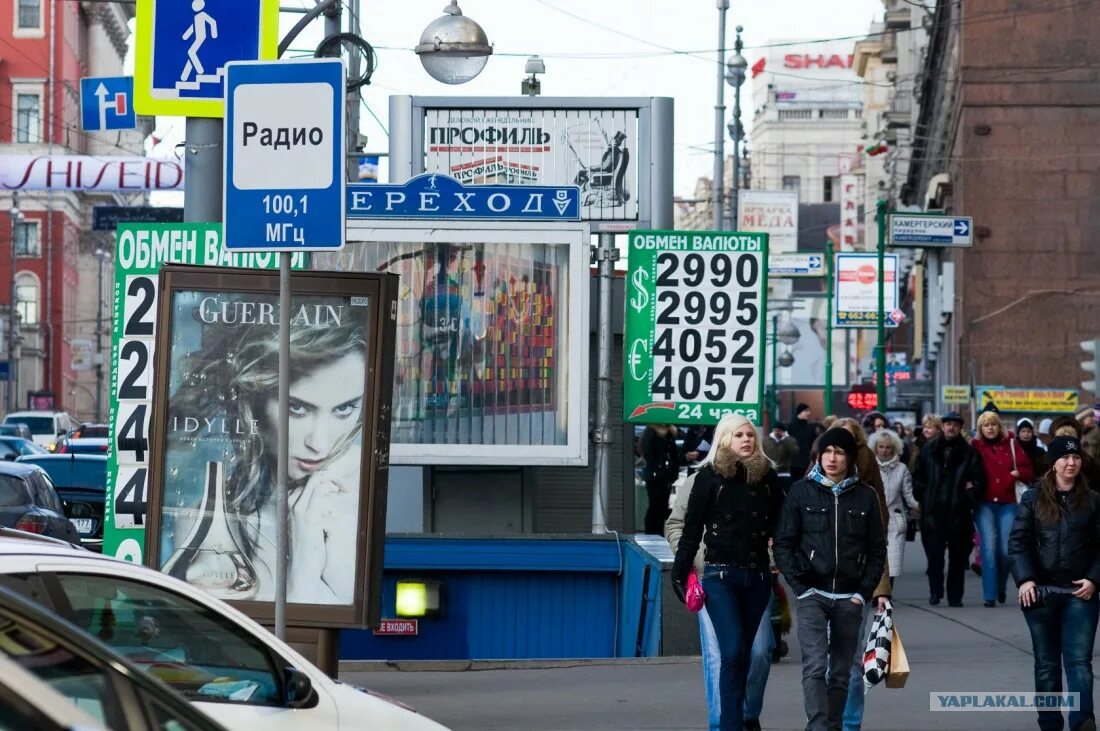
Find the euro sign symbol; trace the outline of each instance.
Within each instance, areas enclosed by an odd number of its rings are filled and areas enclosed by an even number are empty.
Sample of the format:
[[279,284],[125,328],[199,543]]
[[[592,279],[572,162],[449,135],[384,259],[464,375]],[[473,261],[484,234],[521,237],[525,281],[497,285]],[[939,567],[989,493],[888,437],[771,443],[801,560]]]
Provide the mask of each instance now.
[[649,274],[646,270],[639,268],[632,274],[632,284],[636,291],[630,302],[630,306],[640,313],[648,306],[650,298],[646,289],[644,283],[650,279]]

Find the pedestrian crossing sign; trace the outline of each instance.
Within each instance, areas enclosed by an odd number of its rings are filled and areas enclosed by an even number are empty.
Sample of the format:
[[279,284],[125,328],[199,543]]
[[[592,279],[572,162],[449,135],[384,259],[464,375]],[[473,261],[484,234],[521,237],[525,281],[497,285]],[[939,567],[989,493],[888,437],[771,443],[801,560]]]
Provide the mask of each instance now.
[[231,61],[273,59],[277,56],[278,34],[278,0],[137,0],[136,15],[134,108],[139,114],[218,118],[224,116],[225,65]]

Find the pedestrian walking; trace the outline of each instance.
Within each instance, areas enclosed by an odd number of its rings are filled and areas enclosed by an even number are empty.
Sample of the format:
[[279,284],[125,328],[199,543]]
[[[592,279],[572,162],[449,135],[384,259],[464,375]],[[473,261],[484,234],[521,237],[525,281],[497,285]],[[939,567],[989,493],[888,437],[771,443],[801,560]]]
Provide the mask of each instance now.
[[978,419],[979,436],[970,442],[981,457],[986,479],[985,490],[976,512],[975,520],[980,536],[980,547],[984,606],[991,608],[1006,601],[1008,539],[1017,512],[1016,481],[1029,484],[1033,478],[1032,466],[1027,454],[1015,439],[1006,433],[997,412],[982,412]]
[[908,464],[911,474],[915,473],[917,461],[921,450],[928,443],[934,439],[942,435],[942,421],[939,416],[932,414],[928,414],[923,417],[920,428],[914,430],[913,446],[910,452],[910,458]]
[[[769,677],[776,641],[771,619],[775,598],[774,593],[762,618],[752,645],[744,703],[743,724],[744,731],[761,731],[760,719],[766,685]],[[719,683],[721,664],[721,655],[713,624],[705,607],[697,613],[700,632],[700,641],[705,688],[708,710],[708,731],[720,731],[720,694]],[[666,536],[674,555],[678,549],[691,492],[694,487],[696,474],[692,474],[678,487],[670,515],[666,523]],[[705,541],[696,552],[693,564],[697,576],[703,576],[705,568]]]
[[[1061,436],[1072,437],[1081,440],[1084,435],[1084,430],[1081,423],[1073,417],[1064,415],[1053,419],[1049,429],[1054,438]],[[1100,462],[1092,457],[1086,450],[1082,448],[1082,466],[1081,471],[1090,489],[1100,492]]]
[[[773,536],[783,498],[777,475],[761,447],[755,427],[744,417],[732,415],[723,418],[716,427],[714,447],[694,477],[673,564],[672,576],[674,593],[684,602],[686,585],[702,541],[705,545],[702,585],[706,596],[705,607],[714,631],[720,662],[718,674],[718,730],[723,731],[744,731],[746,691],[750,673],[750,657],[754,640],[765,623],[771,635],[770,615],[765,613],[774,595],[768,543]],[[765,659],[770,663],[770,650]]]
[[812,410],[806,403],[799,403],[795,410],[795,419],[789,424],[788,431],[789,435],[795,439],[799,446],[799,454],[797,459],[792,460],[791,468],[793,479],[800,479],[805,475],[811,463],[811,457],[814,441],[821,432],[821,426],[812,421]]
[[906,531],[909,519],[919,519],[919,505],[913,494],[911,475],[907,465],[900,460],[901,438],[892,430],[881,430],[870,436],[869,446],[875,453],[884,488],[888,519],[887,527],[888,563],[891,587],[901,572],[906,541]]
[[646,426],[641,438],[641,450],[645,465],[644,476],[647,493],[648,503],[644,521],[646,534],[664,535],[664,524],[670,512],[669,505],[672,485],[679,476],[680,464],[680,457],[676,442],[677,429],[674,425],[657,424]]
[[[1100,610],[1095,590],[1100,583],[1100,495],[1087,488],[1081,472],[1083,447],[1077,437],[1054,438],[1048,448],[1053,467],[1042,477],[1038,486],[1024,494],[1012,529],[1009,546],[1012,574],[1018,586],[1018,598],[1033,641],[1035,692],[1056,694],[1063,691],[1062,669],[1064,665],[1068,691],[1080,693],[1079,707],[1070,711],[1068,720],[1070,731],[1097,731],[1094,713],[1092,659]],[[1042,731],[1061,731],[1064,725],[1061,710],[1039,711],[1038,726]]]
[[964,580],[973,538],[974,514],[985,488],[985,475],[981,457],[962,435],[963,417],[956,412],[949,412],[942,417],[943,434],[923,446],[917,461],[917,468],[913,475],[914,495],[921,507],[920,533],[928,564],[927,573],[930,590],[929,604],[938,605],[945,594],[944,558],[947,553],[946,592],[949,606],[961,608],[964,589]]
[[1051,428],[1053,420],[1050,418],[1044,418],[1039,423],[1037,431],[1037,436],[1039,440],[1044,447],[1048,447],[1053,438],[1052,430]]
[[762,440],[764,452],[773,463],[785,495],[793,481],[792,476],[792,463],[799,458],[799,446],[796,440],[786,433],[786,426],[781,422],[776,422],[768,436]]
[[1037,485],[1050,467],[1046,452],[1046,446],[1037,438],[1032,420],[1024,417],[1017,420],[1016,425],[1016,435],[1017,442],[1027,455],[1031,463],[1033,476],[1032,485]]
[[808,476],[794,484],[784,504],[775,540],[775,556],[777,565],[798,598],[798,634],[803,656],[803,689],[808,731],[839,730],[848,697],[852,658],[859,644],[864,605],[870,604],[886,563],[886,542],[878,497],[874,489],[860,479],[855,466],[857,447],[855,438],[847,429],[834,427],[818,438],[819,459]]

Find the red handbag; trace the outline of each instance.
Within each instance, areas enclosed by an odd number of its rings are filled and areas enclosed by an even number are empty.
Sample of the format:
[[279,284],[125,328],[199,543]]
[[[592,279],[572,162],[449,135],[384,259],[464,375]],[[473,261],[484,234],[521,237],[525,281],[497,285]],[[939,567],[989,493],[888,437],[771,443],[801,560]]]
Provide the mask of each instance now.
[[698,612],[705,606],[705,593],[701,584],[698,579],[694,569],[690,574],[686,583],[685,602],[688,609],[692,612]]

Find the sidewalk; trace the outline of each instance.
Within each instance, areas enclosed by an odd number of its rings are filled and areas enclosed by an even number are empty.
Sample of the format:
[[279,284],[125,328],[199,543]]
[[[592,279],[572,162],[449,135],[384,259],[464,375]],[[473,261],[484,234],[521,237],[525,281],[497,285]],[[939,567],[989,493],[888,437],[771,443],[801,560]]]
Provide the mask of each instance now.
[[[559,731],[587,729],[642,730],[706,729],[706,714],[698,658],[660,659],[655,661],[546,667],[542,669],[499,669],[458,672],[346,672],[342,679],[400,699],[456,731],[520,729]],[[873,689],[867,697],[866,731],[929,731],[945,729],[964,731],[1011,731],[1037,728],[1032,712],[929,712],[929,692],[1029,691],[1033,689],[1030,639],[1022,615],[1014,603],[991,609],[982,607],[979,578],[969,573],[963,607],[928,606],[923,554],[919,541],[907,545],[904,574],[896,584],[895,618],[913,670],[905,690]],[[805,725],[802,701],[800,656],[794,630],[788,638],[792,653],[772,669],[761,722],[767,731],[800,731]]]

